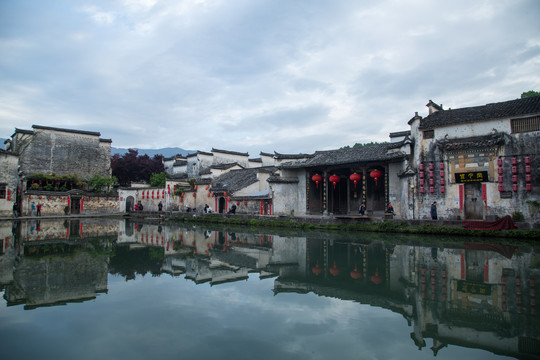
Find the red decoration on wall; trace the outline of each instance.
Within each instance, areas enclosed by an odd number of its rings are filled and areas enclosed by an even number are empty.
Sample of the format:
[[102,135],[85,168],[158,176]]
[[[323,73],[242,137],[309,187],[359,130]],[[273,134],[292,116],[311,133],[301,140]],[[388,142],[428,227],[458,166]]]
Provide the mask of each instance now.
[[527,183],[526,186],[526,191],[528,191],[528,192],[532,191],[532,185],[531,183]]
[[497,165],[500,167],[502,167],[503,163],[503,161],[501,157],[500,156],[497,160]]
[[531,160],[530,156],[525,156],[524,161],[526,165],[529,165],[531,161]]
[[340,177],[334,174],[335,175],[330,176],[329,180],[331,181],[329,182],[332,182],[334,190],[336,186],[336,184],[340,181]]
[[419,164],[419,169],[420,171],[424,171],[424,164],[422,163]]
[[323,178],[322,177],[320,174],[316,174],[312,176],[312,182],[313,180],[316,184],[317,189],[318,187],[318,185],[320,181],[322,181]]
[[420,193],[422,194],[426,193],[425,192],[424,186],[420,186]]
[[445,167],[444,162],[440,162],[442,163],[439,163],[439,168],[440,170],[444,170]]
[[501,167],[499,167],[497,171],[499,175],[502,175],[503,173],[503,168]]
[[518,186],[515,182],[513,185],[512,183],[512,190],[515,192],[517,192],[518,188]]
[[517,174],[517,166],[512,166],[511,168],[512,174]]
[[429,165],[429,170],[433,170],[434,169],[434,165],[435,164],[431,163]]
[[517,159],[516,157],[512,157],[511,159],[511,163],[512,165],[516,165],[517,163]]
[[[378,179],[382,176],[382,172],[380,170],[376,169],[370,172],[370,178],[371,176],[374,180],[377,187],[378,184]],[[423,177],[423,173],[419,173],[422,175],[419,177]]]
[[441,193],[445,193],[445,186],[443,185],[441,185],[441,190],[440,188]]
[[170,194],[170,185],[167,185],[167,193]]
[[353,181],[355,187],[356,189],[357,182],[361,180],[361,176],[359,174],[355,173],[354,173],[350,175],[350,180]]
[[465,185],[461,184],[459,186],[459,206],[460,212],[463,211],[463,207],[464,193],[464,186]]
[[498,190],[499,192],[503,192],[504,190],[504,186],[503,184],[499,184],[498,186]]

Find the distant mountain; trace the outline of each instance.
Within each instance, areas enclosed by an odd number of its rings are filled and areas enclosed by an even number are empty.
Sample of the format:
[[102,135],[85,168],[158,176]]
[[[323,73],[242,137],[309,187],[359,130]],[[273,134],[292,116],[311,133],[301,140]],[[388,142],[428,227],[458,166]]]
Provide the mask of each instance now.
[[[139,155],[147,155],[152,158],[154,155],[163,155],[165,158],[174,156],[178,154],[184,156],[185,156],[196,151],[191,150],[186,150],[181,148],[175,147],[167,147],[169,148],[153,149],[144,149],[132,148],[133,150],[137,150]],[[111,155],[119,154],[122,155],[128,152],[128,149],[124,148],[119,148],[111,147]]]
[[[196,151],[191,150],[186,150],[181,148],[175,147],[167,147],[169,148],[153,149],[143,149],[133,148],[134,150],[138,150],[138,155],[147,155],[152,158],[155,155],[162,155],[167,158],[174,156],[178,154],[185,156]],[[119,148],[111,147],[111,155],[119,154],[122,155],[128,152],[128,149],[123,148]],[[0,149],[5,149],[4,144],[5,138],[0,138]]]

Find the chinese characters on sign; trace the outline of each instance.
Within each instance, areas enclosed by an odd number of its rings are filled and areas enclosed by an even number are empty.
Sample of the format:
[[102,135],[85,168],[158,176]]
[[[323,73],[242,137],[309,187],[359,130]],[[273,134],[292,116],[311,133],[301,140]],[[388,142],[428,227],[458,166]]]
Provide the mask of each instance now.
[[456,183],[480,182],[487,182],[488,180],[488,171],[477,171],[475,172],[459,173],[455,173],[455,179]]
[[457,290],[461,292],[474,294],[485,295],[491,295],[491,285],[489,284],[482,283],[478,283],[462,280],[458,280],[458,285]]

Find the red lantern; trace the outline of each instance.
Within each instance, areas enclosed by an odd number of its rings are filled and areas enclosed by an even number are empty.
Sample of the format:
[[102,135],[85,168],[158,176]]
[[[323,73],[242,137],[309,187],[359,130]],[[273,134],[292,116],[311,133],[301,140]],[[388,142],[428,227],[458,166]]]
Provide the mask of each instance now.
[[419,164],[419,169],[420,171],[424,171],[424,164],[422,163]]
[[526,191],[528,191],[528,192],[532,191],[532,185],[531,183],[527,183],[526,186]]
[[444,166],[445,167],[443,162],[442,161],[439,165],[439,169],[442,170],[444,170]]
[[356,189],[357,182],[361,180],[361,176],[359,174],[355,173],[354,173],[350,175],[350,180],[354,182],[354,185]]
[[313,180],[316,184],[317,189],[318,187],[318,185],[321,180],[322,182],[322,176],[320,174],[316,174],[312,176],[312,182]]
[[517,163],[517,159],[516,157],[512,157],[511,159],[511,163],[512,165],[516,165]]
[[330,176],[329,180],[331,181],[329,182],[333,182],[332,183],[335,191],[336,184],[340,181],[340,177],[334,174],[335,175]]
[[[377,187],[378,184],[378,179],[382,176],[382,172],[377,169],[374,170],[370,172],[370,178],[371,176],[374,180]],[[424,173],[420,173],[421,175],[421,177],[423,177],[422,174]]]
[[360,271],[358,271],[358,268],[356,263],[354,269],[350,274],[351,278],[356,279],[358,279],[362,277],[362,275]]
[[445,185],[445,179],[443,178],[440,179],[440,184],[443,185]]
[[333,265],[329,270],[329,272],[332,274],[330,275],[336,276],[340,274],[340,270],[337,266],[335,260]]
[[503,192],[504,190],[504,186],[503,184],[499,184],[498,186],[498,190],[499,192]]
[[441,193],[445,193],[445,186],[443,185],[442,184],[440,189]]
[[168,184],[167,189],[168,194],[170,194],[170,184],[169,186]]
[[515,182],[512,186],[512,190],[515,192],[517,192],[518,188],[518,186]]
[[227,197],[227,192],[224,192],[223,195],[225,197]]
[[498,183],[503,183],[504,181],[503,180],[503,176],[498,176]]
[[207,196],[210,197],[211,195],[211,193],[208,193]]
[[425,182],[424,183],[424,179],[420,179],[419,181],[419,185],[422,186],[423,186]]
[[497,160],[497,165],[500,167],[502,167],[503,163],[503,161],[501,157],[500,156]]
[[501,175],[502,173],[503,175],[503,168],[501,167],[499,167],[497,171],[499,172],[497,173]]
[[322,272],[323,271],[318,262],[317,260],[316,265],[316,266],[312,268],[312,272],[316,275],[320,275]]
[[434,165],[435,164],[431,163],[429,165],[429,170],[433,170],[434,169]]

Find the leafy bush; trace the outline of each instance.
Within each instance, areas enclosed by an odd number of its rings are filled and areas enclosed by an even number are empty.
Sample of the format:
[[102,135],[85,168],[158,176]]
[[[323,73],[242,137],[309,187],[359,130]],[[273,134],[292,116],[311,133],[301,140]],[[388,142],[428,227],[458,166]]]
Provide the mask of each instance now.
[[516,211],[512,213],[512,218],[514,222],[519,222],[524,220],[524,216],[523,216],[522,212],[518,211]]

